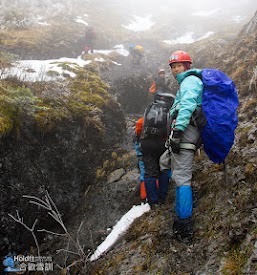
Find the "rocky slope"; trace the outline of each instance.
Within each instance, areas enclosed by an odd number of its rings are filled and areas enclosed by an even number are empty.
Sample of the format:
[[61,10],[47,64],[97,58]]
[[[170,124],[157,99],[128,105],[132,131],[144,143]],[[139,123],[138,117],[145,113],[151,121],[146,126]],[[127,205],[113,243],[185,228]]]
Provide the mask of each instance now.
[[[174,239],[172,233],[172,227],[174,203],[174,184],[171,185],[169,195],[165,205],[159,209],[146,214],[137,220],[115,249],[89,267],[90,274],[170,274],[174,275],[197,274],[201,275],[224,274],[245,274],[249,275],[257,273],[256,258],[257,237],[256,232],[256,221],[257,163],[256,151],[257,145],[256,123],[257,115],[256,82],[256,28],[252,27],[256,21],[256,14],[252,20],[237,37],[235,41],[226,42],[214,56],[210,56],[209,51],[203,53],[209,58],[203,63],[197,59],[199,67],[209,66],[215,64],[217,68],[222,69],[236,81],[240,99],[239,118],[239,124],[236,135],[236,142],[227,159],[227,182],[221,166],[211,164],[203,153],[201,157],[196,159],[194,170],[193,185],[195,200],[194,216],[195,226],[195,237],[192,245],[188,246]],[[197,44],[193,49],[198,50]],[[209,47],[203,44],[204,48]],[[203,52],[198,51],[198,55]]]

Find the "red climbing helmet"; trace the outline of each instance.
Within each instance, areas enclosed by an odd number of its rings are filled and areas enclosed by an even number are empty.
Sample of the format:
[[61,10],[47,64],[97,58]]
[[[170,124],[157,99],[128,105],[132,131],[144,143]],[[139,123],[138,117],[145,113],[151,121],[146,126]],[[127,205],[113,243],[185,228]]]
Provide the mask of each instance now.
[[191,65],[192,61],[192,60],[188,53],[184,51],[176,51],[172,53],[170,57],[169,64],[170,66],[172,63],[185,62],[189,62]]

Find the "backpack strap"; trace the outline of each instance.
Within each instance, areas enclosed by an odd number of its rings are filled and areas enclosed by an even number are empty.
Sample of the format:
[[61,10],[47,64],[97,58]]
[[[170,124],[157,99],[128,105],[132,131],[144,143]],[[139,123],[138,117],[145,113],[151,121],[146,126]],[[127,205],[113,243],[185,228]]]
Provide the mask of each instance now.
[[190,150],[196,151],[197,148],[196,145],[195,145],[191,143],[180,143],[180,147],[181,149]]

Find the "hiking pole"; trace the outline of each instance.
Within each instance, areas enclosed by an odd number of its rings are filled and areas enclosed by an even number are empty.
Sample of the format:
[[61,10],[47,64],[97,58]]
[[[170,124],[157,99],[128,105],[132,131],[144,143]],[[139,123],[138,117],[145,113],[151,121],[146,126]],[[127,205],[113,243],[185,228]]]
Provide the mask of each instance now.
[[227,171],[227,167],[225,159],[223,163],[223,168],[225,180],[226,184],[229,184],[228,176]]

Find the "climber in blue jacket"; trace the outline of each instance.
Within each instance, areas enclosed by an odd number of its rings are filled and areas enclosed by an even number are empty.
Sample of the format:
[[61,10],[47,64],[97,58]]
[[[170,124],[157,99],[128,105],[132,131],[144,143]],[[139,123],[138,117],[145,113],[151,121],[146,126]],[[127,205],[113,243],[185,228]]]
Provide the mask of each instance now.
[[194,75],[190,75],[188,71],[190,69],[192,61],[191,57],[185,51],[177,51],[171,54],[169,63],[173,75],[180,85],[179,91],[178,89],[175,100],[170,110],[171,120],[171,128],[172,130],[169,139],[169,145],[172,151],[171,158],[171,163],[172,177],[176,184],[176,202],[175,208],[176,216],[174,220],[173,229],[177,238],[183,241],[192,241],[193,233],[192,211],[193,205],[191,181],[192,177],[192,166],[195,152],[200,143],[200,133],[198,129],[191,121],[194,111],[200,107],[202,102],[203,84],[200,78]]

